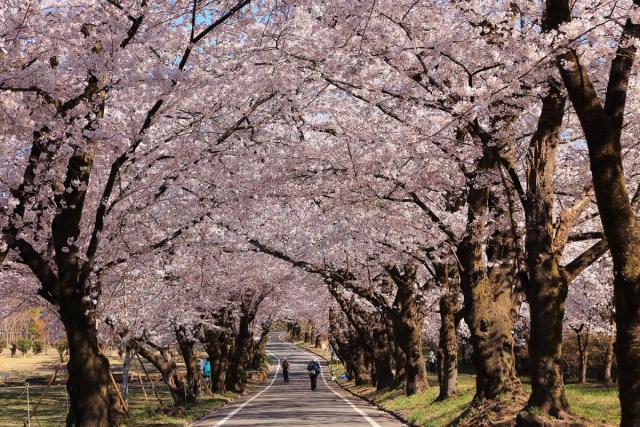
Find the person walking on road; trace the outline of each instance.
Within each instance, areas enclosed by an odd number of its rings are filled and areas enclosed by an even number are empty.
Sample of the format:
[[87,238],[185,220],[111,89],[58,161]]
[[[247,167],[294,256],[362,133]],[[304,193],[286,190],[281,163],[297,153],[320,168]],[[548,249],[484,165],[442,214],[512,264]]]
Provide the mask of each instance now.
[[437,360],[435,355],[433,351],[430,351],[430,352],[427,358],[428,367],[430,372],[435,373],[436,371],[436,364]]
[[311,384],[311,390],[315,391],[317,387],[317,378],[321,371],[320,366],[320,365],[317,358],[308,363],[307,369],[310,378]]
[[282,362],[281,364],[283,373],[284,382],[287,383],[289,382],[289,370],[290,364],[286,357],[285,357]]

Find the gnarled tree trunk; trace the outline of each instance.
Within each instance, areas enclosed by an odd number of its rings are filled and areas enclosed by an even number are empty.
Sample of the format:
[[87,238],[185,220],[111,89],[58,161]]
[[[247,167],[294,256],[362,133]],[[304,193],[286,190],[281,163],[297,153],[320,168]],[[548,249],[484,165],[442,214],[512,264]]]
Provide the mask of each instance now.
[[397,288],[394,309],[387,310],[389,317],[393,320],[394,332],[396,341],[403,351],[406,358],[406,392],[408,396],[423,391],[429,386],[426,374],[426,366],[422,351],[422,320],[418,314],[417,300],[416,265],[407,264],[402,271],[395,266],[387,267],[386,269]]
[[592,197],[591,193],[585,192],[573,204],[558,215],[557,221],[553,221],[555,168],[557,147],[560,142],[560,131],[564,115],[565,99],[561,93],[556,82],[550,78],[548,92],[544,98],[537,129],[530,142],[527,170],[527,191],[524,203],[526,227],[525,257],[528,271],[526,291],[531,313],[531,328],[529,346],[532,391],[528,405],[553,416],[563,418],[569,413],[569,406],[566,398],[560,361],[562,354],[562,329],[565,311],[565,303],[569,285],[578,274],[602,255],[606,250],[606,242],[600,241],[565,266],[561,266],[562,253],[566,246],[570,232]]
[[265,355],[265,352],[268,339],[268,335],[271,329],[271,325],[268,321],[261,324],[262,329],[261,334],[258,342],[254,350],[252,361],[252,369],[257,370],[261,369],[263,359]]
[[367,364],[365,351],[363,347],[359,344],[357,335],[347,324],[345,330],[341,329],[335,307],[330,307],[329,314],[329,327],[330,329],[329,340],[336,354],[345,366],[349,379],[353,379],[356,385],[363,385],[371,381],[371,376]]
[[457,388],[458,360],[458,348],[456,328],[456,316],[460,309],[458,293],[448,292],[441,297],[439,305],[441,323],[439,334],[439,344],[437,354],[437,372],[440,392],[437,400],[444,400],[451,397],[456,394]]
[[195,340],[188,336],[185,326],[176,326],[175,331],[176,339],[185,363],[187,374],[186,378],[190,393],[196,398],[201,395],[209,394],[209,389],[206,381],[200,369],[194,348],[195,344]]
[[211,391],[221,393],[226,392],[226,375],[232,351],[233,343],[233,338],[230,330],[224,327],[220,330],[209,330],[205,331],[205,349],[209,358],[211,366]]
[[[588,145],[592,178],[599,212],[605,236],[611,251],[614,275],[614,291],[616,311],[616,343],[615,350],[619,373],[619,395],[621,406],[621,426],[637,426],[640,422],[640,229],[635,209],[630,200],[623,168],[621,139],[628,84],[634,64],[636,52],[635,41],[640,37],[640,26],[628,18],[625,23],[615,56],[611,63],[606,95],[603,105],[583,64],[575,51],[570,51],[559,58],[558,66],[570,98],[581,124]],[[548,11],[553,11],[560,6],[547,4]],[[566,6],[568,1],[560,1],[560,5]]]
[[66,331],[69,348],[69,361],[67,365],[69,375],[67,385],[70,406],[66,422],[67,426],[82,427],[108,427],[119,424],[124,417],[124,411],[119,402],[109,376],[109,361],[99,350],[97,338],[95,320],[91,312],[87,315],[83,303],[73,290],[69,288],[69,295],[61,301],[59,312]]
[[264,299],[270,292],[270,290],[257,294],[253,291],[248,291],[243,295],[240,307],[240,317],[234,344],[234,349],[230,361],[226,377],[226,388],[232,391],[243,392],[246,382],[246,368],[250,365],[252,353],[251,353],[253,336],[250,327],[254,320],[259,306]]
[[[387,334],[387,329],[379,313],[368,313],[358,307],[355,297],[349,300],[338,287],[338,283],[333,282],[329,284],[329,290],[336,300],[345,314],[350,323],[361,337],[361,341],[370,355],[373,366],[375,386],[379,390],[386,388],[391,388],[395,385],[394,376],[392,370],[392,356],[389,352],[389,338]],[[368,320],[365,322],[365,316]]]
[[[484,175],[496,167],[496,154],[491,147],[485,147],[483,158],[479,161],[477,174],[468,176],[468,215],[466,235],[456,251],[460,264],[460,286],[464,294],[465,320],[470,330],[473,349],[473,358],[476,369],[476,391],[474,402],[479,403],[487,399],[495,399],[502,393],[519,394],[524,393],[515,369],[515,356],[513,352],[512,320],[511,313],[512,300],[511,283],[508,277],[512,276],[509,266],[512,251],[508,250],[509,242],[501,240],[499,235],[495,236],[487,243],[485,233],[488,213],[489,185],[475,181],[486,179]],[[485,259],[491,259],[494,266],[490,276]]]
[[134,340],[133,346],[140,355],[149,361],[162,375],[172,397],[175,406],[183,406],[188,402],[190,403],[195,402],[195,396],[184,383],[179,373],[175,362],[170,351],[165,347],[158,346],[148,341]]

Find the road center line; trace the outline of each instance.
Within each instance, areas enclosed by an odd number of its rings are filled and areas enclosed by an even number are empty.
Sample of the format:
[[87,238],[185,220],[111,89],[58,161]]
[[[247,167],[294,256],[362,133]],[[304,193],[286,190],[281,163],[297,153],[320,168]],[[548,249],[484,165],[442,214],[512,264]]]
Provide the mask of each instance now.
[[[376,427],[381,427],[379,424],[358,407],[346,398],[340,394],[330,386],[325,377],[321,366],[320,365],[321,375],[324,383],[328,389],[332,391],[335,395],[339,397],[350,406],[353,410],[364,418],[371,426]],[[281,339],[284,333],[278,336],[280,341],[289,345],[295,348],[311,354],[315,357],[320,357],[313,353],[303,348],[290,343]]]
[[257,398],[271,387],[277,378],[280,367],[280,361],[279,357],[272,353],[268,351],[266,352],[271,355],[277,359],[277,363],[275,372],[273,377],[270,383],[262,390],[252,397],[246,401],[223,419],[216,423],[215,426],[220,426],[224,424],[234,416],[247,405],[251,402]]

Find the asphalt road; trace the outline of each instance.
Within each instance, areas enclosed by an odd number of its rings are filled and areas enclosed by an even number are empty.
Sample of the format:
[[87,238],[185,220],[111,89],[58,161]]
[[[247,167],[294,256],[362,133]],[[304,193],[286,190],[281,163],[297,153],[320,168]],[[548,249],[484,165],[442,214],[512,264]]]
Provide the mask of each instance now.
[[[321,358],[322,373],[318,380],[317,391],[311,391],[309,378],[306,371],[307,363],[316,356],[280,339],[283,332],[272,332],[267,347],[276,367],[272,371],[267,381],[254,389],[252,393],[231,403],[212,415],[193,424],[192,427],[232,426],[361,426],[386,427],[403,425],[394,418],[362,400],[355,398],[330,380],[330,375],[326,364]],[[284,383],[279,362],[285,356],[290,362],[290,383]]]

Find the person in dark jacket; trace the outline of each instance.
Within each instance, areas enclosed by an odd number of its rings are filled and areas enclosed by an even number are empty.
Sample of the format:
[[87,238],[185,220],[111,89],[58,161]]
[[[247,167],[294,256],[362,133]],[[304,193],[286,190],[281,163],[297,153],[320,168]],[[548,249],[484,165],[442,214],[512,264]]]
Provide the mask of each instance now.
[[283,374],[284,382],[287,383],[289,382],[289,370],[290,364],[286,357],[285,357],[281,363]]
[[315,391],[317,387],[317,378],[321,371],[320,366],[320,365],[317,359],[315,359],[312,361],[308,363],[307,370],[308,371],[311,383],[311,390]]

